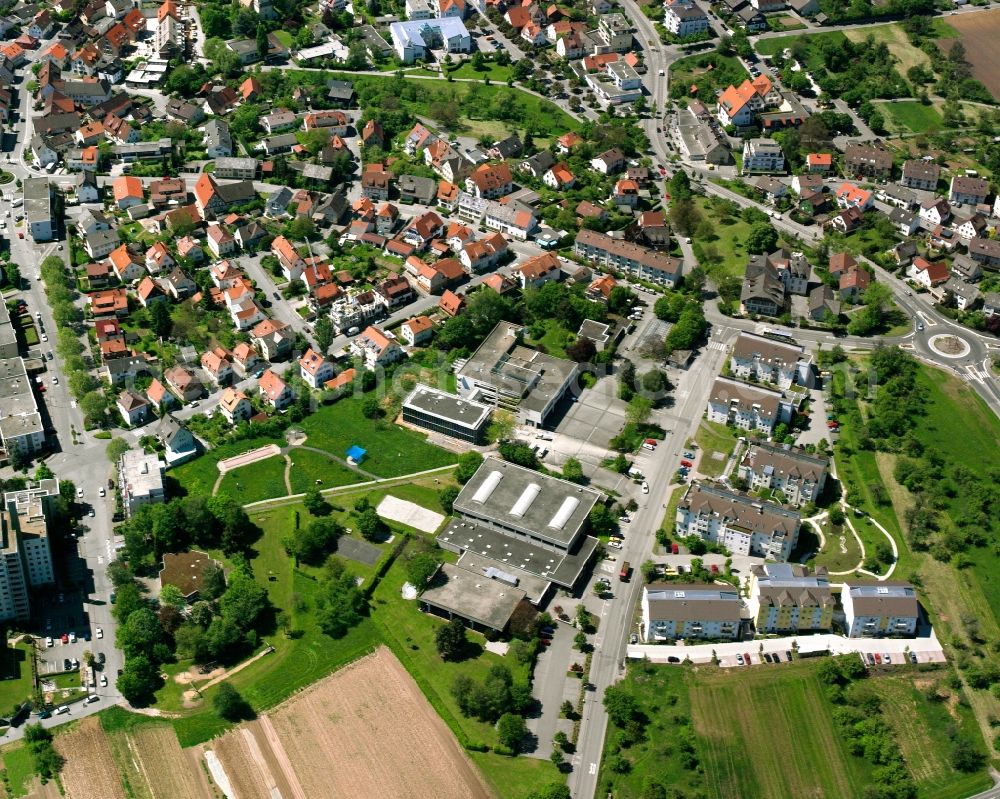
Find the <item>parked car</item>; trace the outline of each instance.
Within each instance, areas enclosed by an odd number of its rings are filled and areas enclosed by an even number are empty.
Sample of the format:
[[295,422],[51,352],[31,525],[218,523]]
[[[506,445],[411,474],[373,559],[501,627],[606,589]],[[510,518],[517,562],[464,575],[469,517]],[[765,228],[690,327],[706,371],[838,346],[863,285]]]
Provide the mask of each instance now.
[[643,480],[642,486],[642,490],[643,494],[648,494],[649,492],[649,487],[647,482]]
[[85,701],[87,704],[94,703],[100,701],[100,696],[95,694],[90,694]]
[[102,674],[99,682],[101,687],[107,687],[108,683],[108,680],[106,676]]
[[736,659],[738,665],[744,665],[744,660],[742,654],[737,654]]
[[690,451],[686,451],[683,453],[683,457],[687,459],[693,459],[696,455],[692,452]]
[[879,653],[875,653],[874,658],[875,658],[875,662],[877,665],[882,663],[881,655]]
[[746,664],[747,665],[751,665],[752,663],[751,655],[748,653],[744,653],[744,657]]
[[630,644],[634,644],[633,645],[638,643],[638,638],[637,634],[632,633],[630,637]]
[[103,631],[101,627],[97,627],[95,632],[96,634],[96,638],[98,639],[102,639],[103,637]]
[[55,713],[57,715],[65,714],[70,712],[70,707],[67,705],[63,705],[56,708]]
[[67,633],[63,633],[61,637],[61,641],[63,644],[67,644],[69,642],[69,638]]
[[689,469],[693,467],[693,463],[690,461],[686,460],[682,460],[681,462],[681,466],[685,468]]
[[918,663],[917,655],[916,652],[911,651],[909,654],[910,661],[914,664]]
[[47,648],[51,648],[54,644],[54,642],[51,636],[47,636],[45,640],[46,642],[46,646]]
[[884,662],[887,664],[891,664],[892,662],[890,653],[886,653],[884,656]]
[[76,643],[77,638],[75,632],[70,632],[69,635],[69,643]]

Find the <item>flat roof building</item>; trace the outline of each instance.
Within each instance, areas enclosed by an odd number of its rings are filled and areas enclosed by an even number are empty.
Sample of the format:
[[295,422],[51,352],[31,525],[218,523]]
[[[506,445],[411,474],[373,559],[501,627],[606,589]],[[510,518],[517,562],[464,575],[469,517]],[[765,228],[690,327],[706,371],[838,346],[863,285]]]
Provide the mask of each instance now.
[[510,575],[501,574],[501,578],[491,578],[445,562],[419,598],[420,609],[447,618],[462,617],[474,628],[481,631],[494,630],[503,633],[518,606],[526,600],[526,594],[509,579]]
[[36,241],[49,241],[54,238],[57,225],[57,221],[54,217],[54,212],[52,198],[52,190],[47,178],[26,178],[22,185],[25,213],[25,221],[32,237]]
[[131,516],[141,505],[164,502],[165,498],[163,479],[165,465],[155,454],[149,455],[141,451],[131,450],[124,453],[119,461],[119,484],[123,505],[127,516]]
[[212,558],[206,553],[196,550],[192,550],[184,553],[164,553],[163,558],[163,567],[159,573],[161,585],[172,585],[178,588],[189,604],[196,599],[204,581],[204,571],[211,566],[220,566],[219,562]]
[[599,492],[492,457],[486,459],[452,504],[455,516],[437,538],[441,548],[460,553],[471,551],[570,589],[597,548],[597,539],[587,535],[590,510],[604,498]]
[[58,482],[55,478],[30,484],[23,490],[4,493],[3,507],[0,511],[0,602],[0,620],[27,619],[30,615],[29,588],[53,584],[54,573],[48,529],[48,523],[52,504],[58,494]]
[[538,352],[521,345],[523,326],[501,321],[457,373],[458,392],[464,397],[504,408],[516,413],[521,423],[541,427],[545,420],[574,382],[581,368],[574,362]]
[[642,629],[644,641],[657,641],[694,638],[737,639],[740,630],[742,604],[737,587],[702,584],[672,584],[654,583],[644,587],[642,601]]
[[45,442],[45,431],[23,359],[19,358],[0,359],[0,437],[2,441],[4,457],[9,459],[11,453],[16,449],[30,456],[43,449]]
[[402,403],[402,413],[403,421],[441,434],[473,443],[481,443],[492,411],[489,406],[460,397],[424,384],[417,384]]

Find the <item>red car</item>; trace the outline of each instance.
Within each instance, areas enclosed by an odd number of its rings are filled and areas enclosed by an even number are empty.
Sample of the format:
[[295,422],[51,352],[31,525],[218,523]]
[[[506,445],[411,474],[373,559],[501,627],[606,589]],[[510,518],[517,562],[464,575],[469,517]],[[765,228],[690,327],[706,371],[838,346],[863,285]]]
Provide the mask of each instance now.
[[685,460],[681,460],[681,463],[680,461],[682,467],[690,469],[693,465],[691,461]]
[[882,660],[881,655],[880,653],[877,653],[874,655],[876,664],[881,664]]
[[645,439],[644,443],[654,447],[658,445],[658,440],[650,438],[646,438],[648,439]]
[[660,166],[659,169],[661,176],[666,174],[666,170],[664,167]]
[[834,430],[839,428],[839,422],[831,420],[831,421],[826,422],[829,429]]
[[69,639],[68,640],[68,635],[67,633],[63,633],[61,637],[61,641],[63,644],[67,644]]
[[747,665],[751,665],[752,663],[751,657],[749,653],[744,653],[744,658],[746,666]]
[[19,232],[18,235],[19,239],[24,239],[24,235],[23,232]]

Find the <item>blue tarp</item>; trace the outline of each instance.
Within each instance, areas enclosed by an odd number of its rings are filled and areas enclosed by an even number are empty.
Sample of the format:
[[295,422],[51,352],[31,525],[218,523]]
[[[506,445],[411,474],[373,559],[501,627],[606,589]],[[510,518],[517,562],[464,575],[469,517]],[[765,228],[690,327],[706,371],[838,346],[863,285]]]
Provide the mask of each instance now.
[[356,445],[352,445],[346,452],[347,457],[351,458],[354,462],[359,463],[367,454],[366,450]]

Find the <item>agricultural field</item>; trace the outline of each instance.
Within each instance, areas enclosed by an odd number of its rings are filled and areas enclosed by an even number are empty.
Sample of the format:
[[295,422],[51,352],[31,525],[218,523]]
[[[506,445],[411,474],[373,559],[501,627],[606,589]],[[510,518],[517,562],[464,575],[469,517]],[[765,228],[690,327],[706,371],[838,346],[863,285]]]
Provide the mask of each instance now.
[[126,799],[126,794],[107,739],[96,715],[84,719],[67,732],[56,735],[54,742],[55,747],[65,761],[60,777],[66,796],[70,799],[92,799],[97,796],[106,799]]
[[[850,753],[833,717],[835,709],[819,676],[825,657],[769,667],[734,669],[633,664],[622,687],[634,698],[646,720],[644,739],[621,749],[615,727],[608,733],[599,786],[615,796],[639,796],[650,783],[673,786],[686,793],[702,792],[711,799],[798,799],[812,797],[855,799],[874,778],[875,766]],[[856,686],[878,695],[882,701],[881,718],[888,720],[893,742],[899,746],[921,799],[957,799],[974,793],[990,783],[984,770],[967,775],[956,772],[950,764],[951,733],[974,734],[971,710],[954,707],[946,684],[949,671],[894,667],[900,671],[872,674]],[[928,698],[935,688],[941,692],[943,702]],[[615,758],[619,755],[629,762],[624,769]]]
[[239,796],[267,798],[277,788],[282,796],[321,797],[434,797],[462,799],[488,799],[491,795],[481,776],[400,663],[388,649],[384,648],[346,667],[260,719],[239,727],[211,745]]
[[[996,44],[1000,31],[1000,10],[993,9],[986,11],[980,11],[974,14],[952,16],[945,27],[955,32],[965,48],[966,60],[971,64],[973,76],[985,85],[994,98],[1000,100],[1000,52]],[[956,36],[949,36],[947,31],[938,31],[941,38],[938,43],[945,51]]]

